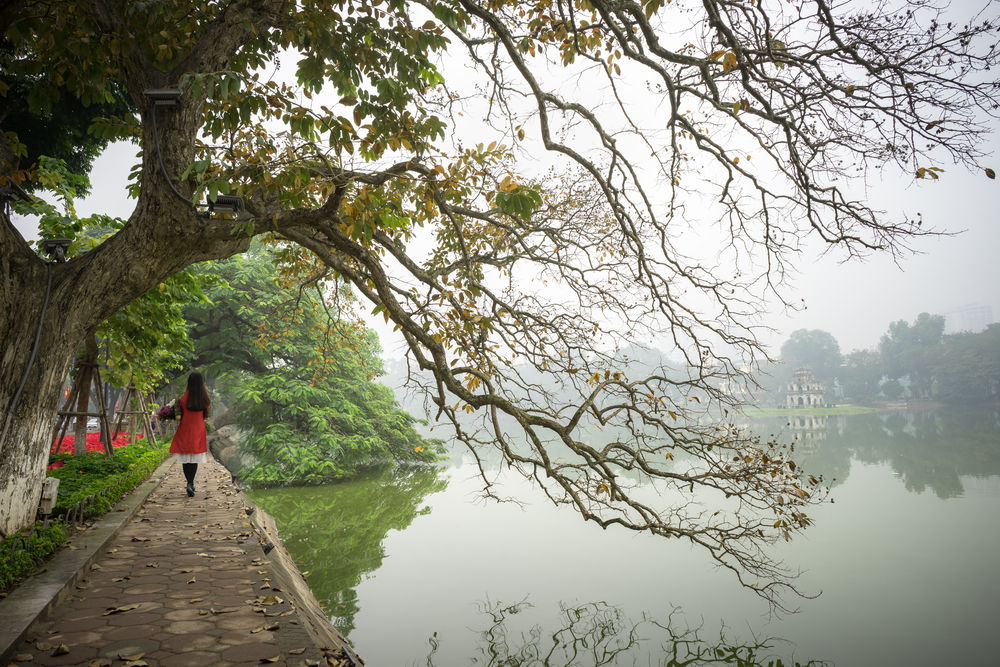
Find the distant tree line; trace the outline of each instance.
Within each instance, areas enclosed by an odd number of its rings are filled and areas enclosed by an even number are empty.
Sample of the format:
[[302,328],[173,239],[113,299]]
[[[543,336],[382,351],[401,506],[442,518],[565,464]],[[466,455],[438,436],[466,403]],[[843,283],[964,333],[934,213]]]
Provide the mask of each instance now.
[[835,337],[826,331],[804,329],[793,332],[781,348],[778,362],[764,367],[760,376],[762,386],[780,402],[787,383],[795,368],[808,365],[825,387],[828,401],[847,402],[866,405],[878,400],[917,399],[935,400],[945,403],[971,403],[997,399],[1000,394],[1000,324],[992,324],[979,333],[964,332],[944,335],[945,320],[943,316],[922,313],[912,323],[902,320],[891,323],[877,345],[843,354]]

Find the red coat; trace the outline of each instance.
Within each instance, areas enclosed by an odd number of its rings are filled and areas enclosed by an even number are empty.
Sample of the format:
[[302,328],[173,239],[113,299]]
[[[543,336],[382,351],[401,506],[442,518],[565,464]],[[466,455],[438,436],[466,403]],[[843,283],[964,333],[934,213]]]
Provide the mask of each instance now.
[[180,423],[171,443],[170,453],[195,454],[207,452],[207,441],[204,415],[202,411],[190,411],[186,409],[187,392],[179,401],[182,411]]

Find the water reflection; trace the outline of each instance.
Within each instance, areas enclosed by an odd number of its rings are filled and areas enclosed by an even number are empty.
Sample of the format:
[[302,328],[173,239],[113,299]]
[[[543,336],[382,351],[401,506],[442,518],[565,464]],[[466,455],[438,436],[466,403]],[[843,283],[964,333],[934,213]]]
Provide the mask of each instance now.
[[760,433],[783,431],[786,438],[793,439],[809,472],[823,475],[835,485],[842,483],[848,478],[852,458],[866,464],[888,464],[909,491],[919,493],[930,490],[941,499],[960,497],[965,493],[961,476],[986,477],[1000,475],[1000,411],[994,408],[969,408],[960,410],[953,408],[821,417],[802,416],[791,414],[786,418],[756,419],[751,427]]
[[[815,661],[801,663],[792,659],[786,662],[775,653],[780,650],[787,656],[791,647],[789,641],[773,638],[754,638],[750,641],[728,638],[725,626],[720,630],[718,640],[702,640],[703,628],[680,627],[677,609],[662,623],[644,614],[639,622],[628,618],[621,609],[603,602],[560,604],[560,612],[554,628],[535,624],[527,627],[522,618],[534,606],[526,601],[504,607],[500,602],[486,600],[478,604],[478,611],[486,620],[486,629],[478,632],[476,654],[467,663],[489,667],[590,667],[644,664],[670,666],[692,666],[734,664],[749,667],[782,667],[786,664],[804,667],[820,667],[830,663]],[[417,664],[423,667],[434,667],[441,640],[435,635],[428,639],[432,649],[426,658]]]
[[278,488],[254,491],[249,496],[277,521],[283,542],[300,567],[309,571],[308,582],[314,594],[330,615],[333,623],[346,638],[354,628],[354,616],[359,609],[355,588],[362,580],[381,566],[385,555],[383,541],[390,530],[404,530],[419,516],[430,513],[430,507],[420,507],[427,495],[444,490],[448,482],[440,469],[425,467],[403,469],[383,467],[365,473],[349,481],[321,487]]

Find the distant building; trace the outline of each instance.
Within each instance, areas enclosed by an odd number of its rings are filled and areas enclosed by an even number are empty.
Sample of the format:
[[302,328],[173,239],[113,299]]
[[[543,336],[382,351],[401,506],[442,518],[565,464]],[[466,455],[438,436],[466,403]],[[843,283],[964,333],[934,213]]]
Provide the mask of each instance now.
[[792,379],[787,383],[786,398],[787,407],[793,408],[825,405],[823,386],[814,376],[810,367],[804,366],[795,369]]
[[974,333],[978,333],[994,322],[992,306],[972,303],[940,313],[946,320],[944,334],[953,334],[966,331]]

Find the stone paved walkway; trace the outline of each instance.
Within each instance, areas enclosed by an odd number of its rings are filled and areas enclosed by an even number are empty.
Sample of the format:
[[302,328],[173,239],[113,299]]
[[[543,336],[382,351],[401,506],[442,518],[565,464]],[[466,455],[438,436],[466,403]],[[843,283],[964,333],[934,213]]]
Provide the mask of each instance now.
[[[245,514],[243,501],[231,484],[228,471],[213,460],[199,467],[195,497],[187,498],[181,466],[175,462],[160,485],[68,599],[16,649],[12,665],[56,665],[154,667],[226,667],[232,665],[328,665],[284,593],[269,576],[269,562]],[[86,531],[73,542],[86,541]]]

